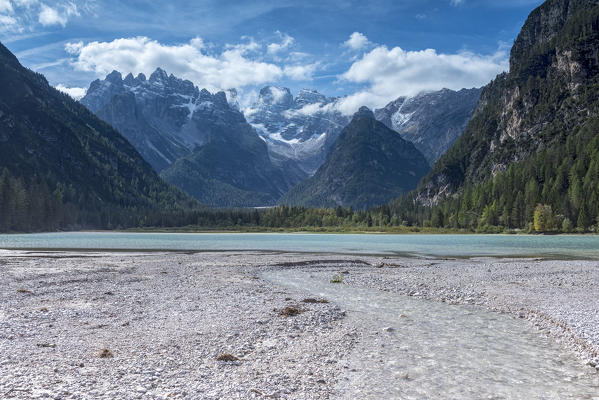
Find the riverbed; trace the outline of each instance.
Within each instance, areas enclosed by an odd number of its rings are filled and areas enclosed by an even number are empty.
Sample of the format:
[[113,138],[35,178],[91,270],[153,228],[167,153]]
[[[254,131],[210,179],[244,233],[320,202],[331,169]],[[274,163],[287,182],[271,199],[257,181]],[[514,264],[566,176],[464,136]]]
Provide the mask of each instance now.
[[400,398],[597,399],[599,394],[598,351],[599,339],[599,262],[591,260],[553,260],[510,258],[440,258],[262,252],[140,252],[5,250],[0,255],[3,278],[0,284],[0,398],[196,398],[200,399],[273,398],[300,399]]

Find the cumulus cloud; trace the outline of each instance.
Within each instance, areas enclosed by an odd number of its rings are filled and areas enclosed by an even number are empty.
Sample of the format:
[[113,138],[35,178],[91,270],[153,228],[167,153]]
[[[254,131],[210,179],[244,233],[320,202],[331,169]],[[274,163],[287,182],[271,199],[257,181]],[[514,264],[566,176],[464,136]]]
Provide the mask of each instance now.
[[86,88],[72,87],[66,87],[66,86],[62,84],[58,84],[55,88],[60,91],[69,95],[76,100],[80,100],[81,98],[85,96],[87,90]]
[[276,31],[277,35],[280,37],[281,41],[280,43],[272,43],[267,46],[267,50],[269,54],[276,54],[280,52],[288,49],[294,42],[294,38],[286,34],[281,33],[280,31]]
[[234,88],[275,82],[285,76],[295,80],[303,80],[310,79],[317,65],[300,65],[282,66],[262,61],[254,53],[264,47],[250,39],[247,43],[226,46],[222,52],[215,54],[208,53],[202,40],[197,38],[187,43],[175,45],[166,45],[145,37],[115,39],[111,42],[69,43],[64,47],[73,57],[71,63],[77,70],[94,72],[99,78],[116,69],[125,74],[130,72],[134,74],[140,73],[151,74],[158,66],[179,77],[190,80],[200,87],[214,90]]
[[350,36],[348,40],[344,42],[344,46],[348,47],[354,50],[358,50],[364,48],[369,42],[369,41],[365,35],[359,32],[353,32]]
[[38,18],[39,23],[44,26],[60,25],[64,28],[68,21],[71,16],[78,16],[80,15],[77,9],[77,6],[73,3],[67,3],[60,6],[54,8],[42,3],[40,6],[40,10]]
[[350,66],[348,70],[340,76],[340,79],[353,83],[367,85],[366,89],[344,98],[338,104],[340,111],[346,114],[350,114],[356,111],[360,106],[365,105],[373,108],[380,107],[402,95],[413,95],[426,91],[439,90],[443,88],[458,90],[462,88],[480,87],[486,84],[498,74],[508,69],[508,61],[507,52],[502,49],[491,55],[481,55],[468,52],[462,52],[455,54],[447,54],[439,53],[433,49],[418,51],[406,51],[399,47],[389,49],[385,46],[379,46],[364,55]]
[[292,79],[300,81],[311,80],[313,79],[313,75],[316,70],[318,66],[318,63],[314,63],[312,64],[302,65],[284,66],[284,75]]

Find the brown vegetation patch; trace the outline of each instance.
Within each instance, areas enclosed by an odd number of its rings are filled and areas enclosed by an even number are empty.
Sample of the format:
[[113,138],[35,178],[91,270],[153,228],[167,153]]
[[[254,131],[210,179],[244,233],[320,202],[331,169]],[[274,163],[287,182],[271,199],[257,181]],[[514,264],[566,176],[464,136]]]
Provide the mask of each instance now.
[[319,303],[324,304],[329,303],[328,300],[324,299],[306,298],[307,299],[303,299],[302,302],[311,304],[315,304]]
[[303,312],[305,310],[300,309],[299,307],[293,306],[288,306],[286,307],[280,311],[280,315],[288,317],[295,316],[296,316]]
[[107,349],[108,348],[104,348],[100,350],[99,354],[99,358],[113,358],[114,356],[111,350]]
[[215,359],[218,361],[230,362],[239,361],[239,358],[229,353],[225,353],[220,355]]

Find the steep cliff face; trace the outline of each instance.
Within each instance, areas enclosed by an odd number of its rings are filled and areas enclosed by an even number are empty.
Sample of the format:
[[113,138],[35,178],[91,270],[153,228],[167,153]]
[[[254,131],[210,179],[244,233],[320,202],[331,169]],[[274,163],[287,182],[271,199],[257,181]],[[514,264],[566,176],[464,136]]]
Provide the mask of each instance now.
[[510,71],[500,75],[484,89],[473,117],[463,135],[447,153],[439,159],[432,172],[419,186],[418,199],[423,205],[435,204],[447,195],[459,192],[462,185],[476,185],[507,169],[509,165],[525,160],[533,154],[559,144],[569,135],[574,135],[586,121],[597,113],[597,86],[599,70],[599,0],[550,0],[532,12],[515,43],[510,59]]
[[293,188],[279,202],[283,204],[316,207],[350,206],[361,209],[386,203],[395,197],[414,188],[421,177],[428,172],[429,168],[427,161],[411,142],[402,139],[400,135],[375,119],[374,114],[364,106],[353,118],[351,122],[342,130],[326,161],[318,170],[315,175]]

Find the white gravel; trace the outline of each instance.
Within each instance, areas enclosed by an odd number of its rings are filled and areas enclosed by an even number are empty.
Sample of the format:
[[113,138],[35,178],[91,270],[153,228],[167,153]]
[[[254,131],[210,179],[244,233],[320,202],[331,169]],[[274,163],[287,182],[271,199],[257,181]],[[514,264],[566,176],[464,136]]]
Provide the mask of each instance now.
[[[333,398],[346,361],[361,335],[345,323],[344,311],[332,303],[303,303],[304,294],[270,284],[258,277],[261,272],[273,268],[322,269],[344,275],[344,284],[370,287],[438,301],[473,304],[522,316],[564,344],[564,351],[575,350],[583,361],[593,364],[599,361],[599,262],[583,261],[499,260],[435,260],[327,255],[256,253],[97,253],[0,251],[0,299],[0,398],[54,398],[67,399],[100,398],[161,398],[240,399],[263,398],[320,399]],[[287,306],[298,306],[303,312],[296,316],[284,316],[279,313]],[[229,352],[240,361],[216,361],[216,357]],[[100,358],[101,349],[109,349],[113,358]]]

